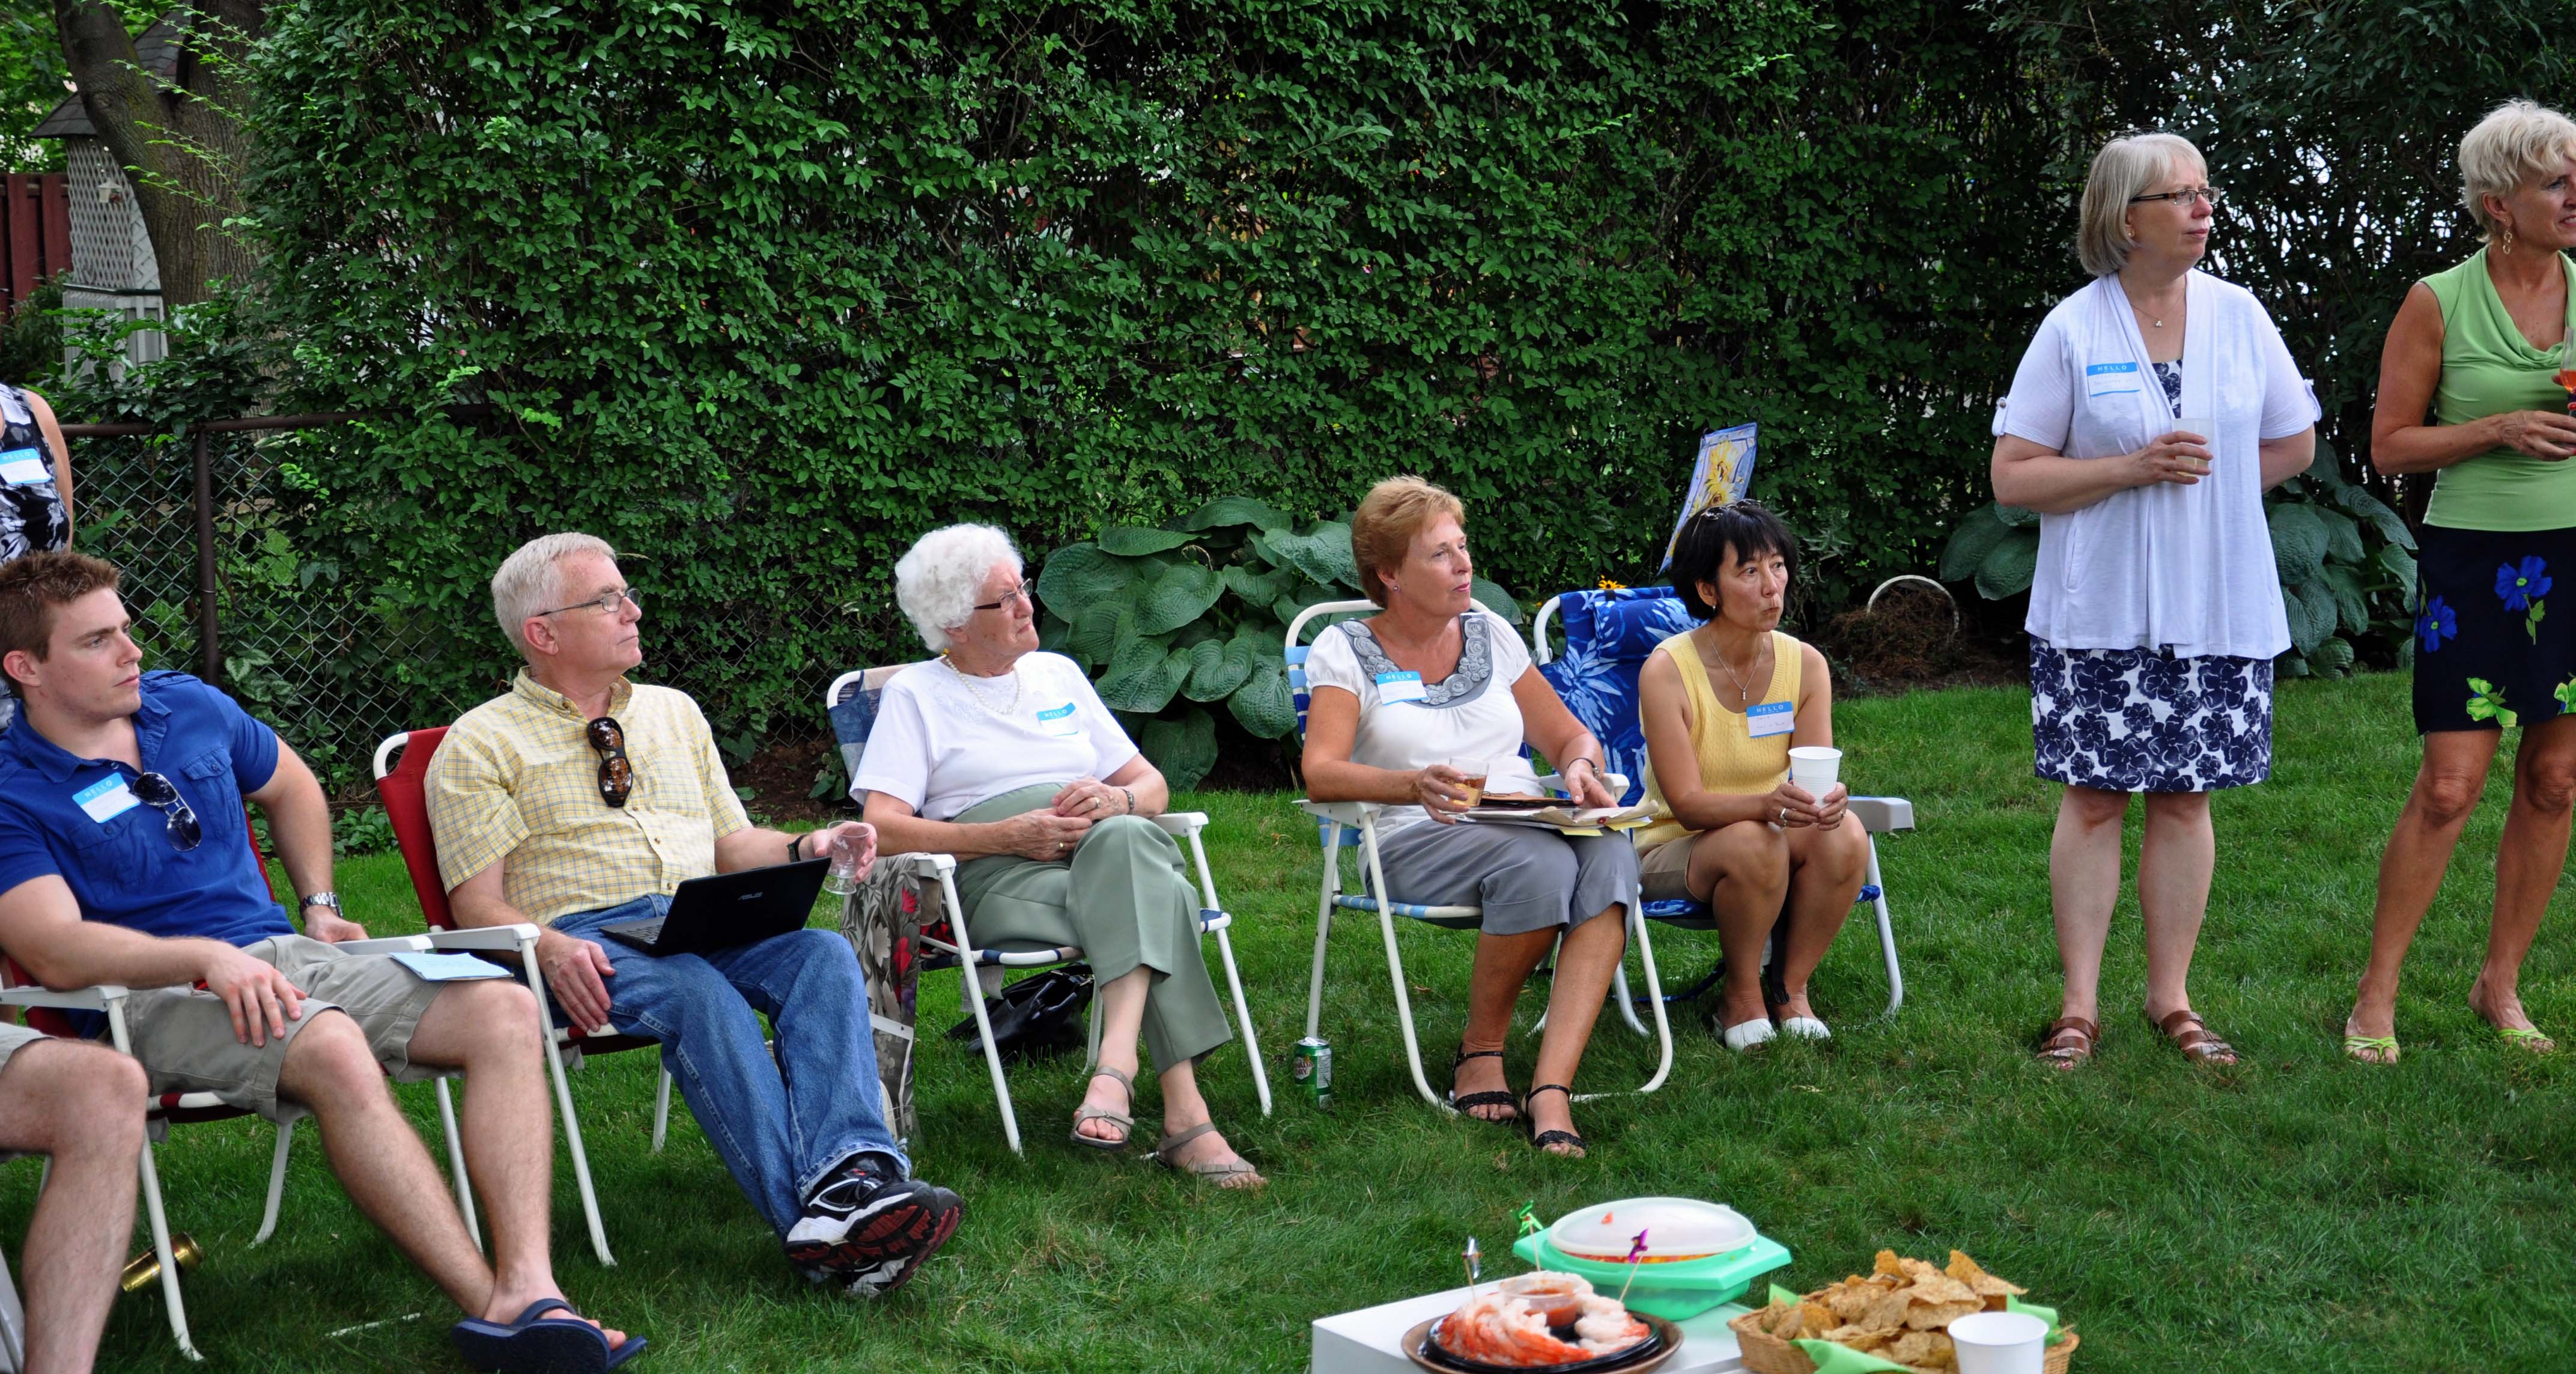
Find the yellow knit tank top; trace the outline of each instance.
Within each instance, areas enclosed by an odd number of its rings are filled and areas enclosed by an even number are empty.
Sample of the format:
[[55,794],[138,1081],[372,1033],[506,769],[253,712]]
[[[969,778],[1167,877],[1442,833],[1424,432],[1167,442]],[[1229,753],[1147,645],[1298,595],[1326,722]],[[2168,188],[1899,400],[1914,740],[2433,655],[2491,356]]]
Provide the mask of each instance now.
[[[1670,656],[1677,665],[1689,707],[1701,789],[1726,794],[1768,794],[1787,778],[1793,731],[1757,738],[1751,736],[1744,711],[1721,706],[1701,657],[1686,631],[1663,640],[1654,652]],[[1764,696],[1756,704],[1799,701],[1803,663],[1801,642],[1783,632],[1772,631],[1775,668]],[[1650,761],[1646,770],[1646,800],[1660,818],[1637,836],[1641,850],[1691,833],[1673,815]]]

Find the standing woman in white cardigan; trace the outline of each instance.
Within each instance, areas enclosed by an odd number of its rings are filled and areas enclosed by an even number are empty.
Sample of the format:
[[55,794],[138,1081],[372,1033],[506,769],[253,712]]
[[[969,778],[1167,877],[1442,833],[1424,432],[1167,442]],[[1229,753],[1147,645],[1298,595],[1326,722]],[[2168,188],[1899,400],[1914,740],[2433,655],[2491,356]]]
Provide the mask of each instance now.
[[2147,796],[2138,884],[2147,955],[2146,1018],[2196,1064],[2233,1064],[2236,1055],[2193,1011],[2185,984],[2211,887],[2215,847],[2207,793],[2269,776],[2273,659],[2291,646],[2261,495],[2310,465],[2318,407],[2266,311],[2247,291],[2195,270],[2207,251],[2216,196],[2197,148],[2174,134],[2117,138],[2096,154],[2082,199],[2078,254],[2095,281],[2059,302],[2036,333],[1998,415],[1991,471],[1997,501],[2041,512],[2041,540],[2028,617],[2037,773],[2064,784],[2051,850],[2051,886],[2064,985],[2061,1015],[2045,1032],[2039,1057],[2061,1069],[2084,1064],[2099,1043],[2099,968],[2121,882],[2123,825],[2133,792]]

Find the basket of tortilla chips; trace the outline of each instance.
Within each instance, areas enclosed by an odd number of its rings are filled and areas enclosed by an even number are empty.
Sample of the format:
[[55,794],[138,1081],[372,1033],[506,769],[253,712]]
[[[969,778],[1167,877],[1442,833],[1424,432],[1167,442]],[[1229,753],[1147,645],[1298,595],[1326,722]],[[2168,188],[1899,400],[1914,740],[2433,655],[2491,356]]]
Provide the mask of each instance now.
[[[1745,1368],[1755,1374],[1818,1374],[1820,1353],[1826,1365],[1845,1370],[1904,1370],[1916,1374],[1940,1374],[1958,1367],[1947,1329],[1949,1322],[1978,1311],[2011,1309],[2037,1315],[2051,1327],[2043,1367],[2045,1374],[2065,1374],[2079,1340],[2073,1331],[2059,1328],[2053,1311],[2016,1301],[2026,1290],[1985,1272],[1964,1253],[1952,1250],[1947,1269],[1880,1250],[1871,1276],[1854,1276],[1798,1298],[1775,1286],[1770,1305],[1730,1320]],[[1863,1358],[1844,1358],[1836,1346]]]

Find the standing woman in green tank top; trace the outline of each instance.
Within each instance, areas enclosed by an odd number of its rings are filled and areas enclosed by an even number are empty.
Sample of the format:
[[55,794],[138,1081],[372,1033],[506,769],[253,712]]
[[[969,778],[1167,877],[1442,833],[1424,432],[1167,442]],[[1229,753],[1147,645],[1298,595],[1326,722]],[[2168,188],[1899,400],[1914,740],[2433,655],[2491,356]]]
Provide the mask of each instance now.
[[2576,585],[2576,426],[2558,370],[2576,364],[2576,269],[2561,251],[2576,246],[2576,122],[2525,100],[2491,112],[2460,144],[2464,201],[2486,244],[2466,261],[2415,284],[2387,335],[2373,428],[2373,461],[2382,474],[2437,473],[2420,543],[2413,709],[2424,759],[2380,865],[2371,958],[2346,1027],[2345,1052],[2366,1064],[2396,1062],[2395,1002],[2400,964],[2482,790],[2504,728],[2519,726],[2512,795],[2500,842],[2488,948],[2467,1000],[2506,1042],[2542,1054],[2556,1047],[2527,1017],[2518,996],[2519,970],[2565,864],[2576,781]]

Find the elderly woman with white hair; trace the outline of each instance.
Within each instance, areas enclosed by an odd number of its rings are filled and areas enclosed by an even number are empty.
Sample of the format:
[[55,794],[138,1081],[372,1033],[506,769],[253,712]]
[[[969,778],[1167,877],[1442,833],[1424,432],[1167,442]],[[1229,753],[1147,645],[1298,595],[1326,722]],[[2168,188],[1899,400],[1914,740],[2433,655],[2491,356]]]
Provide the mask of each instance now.
[[1033,607],[1020,555],[1000,529],[968,523],[924,535],[895,565],[898,603],[939,659],[905,669],[888,680],[855,785],[886,852],[939,852],[960,859],[954,883],[977,944],[1002,949],[1078,945],[1095,970],[1100,1058],[1070,1134],[1075,1144],[1115,1152],[1130,1142],[1139,1032],[1160,1071],[1164,1135],[1153,1156],[1158,1162],[1227,1188],[1258,1187],[1265,1181],[1217,1132],[1195,1079],[1199,1063],[1231,1034],[1202,957],[1196,899],[1176,842],[1149,819],[1168,805],[1167,782],[1134,745],[1072,659],[1039,650]]
[[2539,1053],[2556,1047],[2526,1016],[2518,998],[2518,973],[2566,862],[2576,767],[2576,618],[2544,613],[2556,580],[2576,566],[2576,427],[2563,378],[2576,332],[2576,272],[2561,251],[2576,246],[2576,121],[2527,101],[2513,101],[2488,114],[2460,143],[2463,203],[2485,238],[2477,253],[2411,285],[2384,342],[2371,457],[2383,474],[2436,473],[2420,539],[2413,710],[2424,757],[2380,865],[2371,956],[2344,1033],[2346,1054],[2375,1065],[2397,1061],[2394,1015],[2400,965],[2481,794],[2504,727],[2520,723],[2511,798],[2499,841],[2488,948],[2467,1000],[2506,1043]]
[[1997,501],[2041,512],[2041,537],[2028,614],[2037,774],[2064,784],[2051,851],[2051,880],[2064,984],[2060,1017],[2042,1035],[2041,1060],[2065,1069],[2087,1062],[2099,1041],[2098,972],[2122,878],[2122,830],[2133,793],[2146,794],[2138,885],[2147,956],[2146,1019],[2195,1064],[2233,1064],[2234,1051],[2200,1022],[2185,985],[2212,882],[2215,846],[2207,794],[2266,779],[2270,763],[2272,660],[2291,645],[2261,494],[2310,465],[2318,407],[2266,310],[2249,292],[2195,269],[2207,251],[2217,196],[2197,148],[2174,134],[2116,138],[2095,156],[2081,201],[2078,254],[2093,282],[2062,300],[2043,321],[1997,414],[1991,476]]

